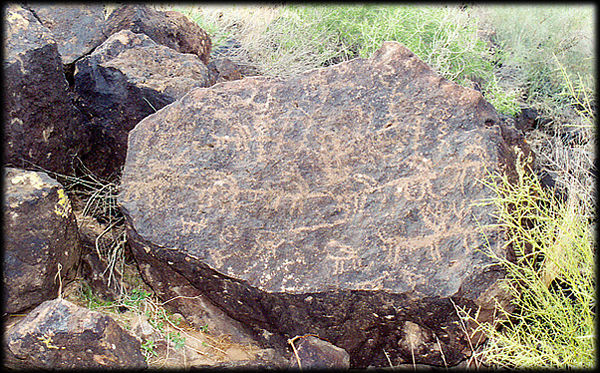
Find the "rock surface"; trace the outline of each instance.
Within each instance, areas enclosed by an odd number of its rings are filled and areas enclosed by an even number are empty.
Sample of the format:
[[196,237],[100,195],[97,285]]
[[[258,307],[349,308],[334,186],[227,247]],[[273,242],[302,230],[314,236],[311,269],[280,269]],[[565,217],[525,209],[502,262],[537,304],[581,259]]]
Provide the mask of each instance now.
[[205,64],[208,64],[211,50],[211,40],[208,34],[197,24],[188,19],[185,15],[175,11],[160,11],[144,5],[126,5],[113,10],[107,19],[105,32],[107,36],[111,35],[121,30],[130,30],[135,33],[142,33],[148,36],[157,43],[171,48],[182,53],[189,53],[197,55]]
[[3,64],[4,82],[4,134],[5,164],[22,168],[32,168],[31,163],[51,171],[62,173],[69,173],[73,156],[86,150],[87,137],[85,129],[81,124],[81,115],[73,105],[68,95],[68,87],[57,45],[50,31],[39,22],[30,11],[13,4],[5,8],[3,43],[5,52]]
[[291,79],[249,78],[192,91],[173,104],[139,123],[131,133],[119,200],[127,220],[131,246],[138,263],[163,262],[159,276],[144,272],[145,279],[159,292],[176,285],[181,277],[233,318],[253,328],[272,344],[295,335],[315,334],[348,351],[352,367],[390,366],[384,349],[394,365],[409,362],[454,366],[469,353],[469,343],[458,323],[454,305],[492,309],[494,296],[504,300],[498,284],[504,274],[483,251],[488,241],[494,251],[503,256],[505,243],[503,233],[488,229],[484,238],[477,226],[494,223],[493,207],[472,204],[493,194],[480,181],[492,170],[514,175],[515,150],[528,151],[523,139],[501,123],[495,110],[477,91],[463,88],[440,77],[410,51],[396,42],[386,42],[370,59],[355,59],[331,67],[312,70]]
[[228,81],[238,80],[242,78],[242,75],[240,71],[240,67],[228,58],[218,58],[212,60],[207,66],[209,70],[210,80],[210,84],[211,86],[217,83]]
[[103,33],[104,19],[104,6],[95,4],[77,5],[64,4],[56,5],[48,5],[34,4],[29,7],[45,27],[49,29],[57,43],[58,50],[63,64],[71,64],[80,58],[89,53],[106,39]]
[[208,68],[194,55],[179,53],[170,48],[157,44],[144,34],[136,34],[128,30],[123,30],[111,36],[92,53],[76,63],[74,79],[74,90],[77,95],[77,106],[88,116],[91,129],[92,148],[90,152],[82,157],[85,164],[98,175],[109,178],[113,175],[120,175],[120,169],[125,161],[128,132],[142,119],[181,97],[192,88],[209,86]]
[[76,266],[80,257],[77,223],[68,198],[60,184],[43,173],[9,168],[4,169],[4,201],[3,205],[4,227],[4,268],[3,272],[5,313],[17,313],[38,305],[46,300],[56,298],[60,284],[56,277],[61,265],[60,273],[63,284],[74,277]]
[[315,369],[348,369],[350,366],[350,359],[348,353],[344,350],[324,340],[309,335],[300,337],[294,345],[296,354],[291,358],[290,368]]
[[141,353],[140,342],[122,328],[109,316],[81,307],[62,299],[55,299],[44,302],[6,332],[4,336],[5,366],[14,369],[69,369],[92,368],[147,368],[145,358]]

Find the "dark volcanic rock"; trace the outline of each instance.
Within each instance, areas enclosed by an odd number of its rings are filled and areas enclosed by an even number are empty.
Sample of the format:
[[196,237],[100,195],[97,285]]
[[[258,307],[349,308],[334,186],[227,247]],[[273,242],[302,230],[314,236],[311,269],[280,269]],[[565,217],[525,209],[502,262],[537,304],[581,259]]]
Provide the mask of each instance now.
[[48,5],[34,4],[29,7],[45,27],[49,29],[57,43],[58,48],[63,64],[71,64],[80,58],[89,53],[96,47],[102,43],[106,38],[103,34],[104,18],[104,6],[96,4],[76,5],[65,4],[55,5]]
[[119,199],[128,222],[130,241],[138,263],[163,262],[159,275],[145,274],[146,279],[158,290],[178,285],[172,272],[185,279],[226,312],[275,344],[294,335],[314,334],[348,351],[352,367],[389,366],[384,349],[394,365],[413,361],[429,364],[456,364],[468,354],[469,344],[458,323],[454,306],[493,308],[493,296],[504,299],[497,285],[503,273],[484,252],[487,243],[501,256],[506,242],[502,233],[489,228],[484,238],[477,226],[495,222],[493,207],[472,204],[493,194],[479,181],[495,170],[514,176],[515,147],[528,148],[520,136],[500,123],[496,110],[476,91],[464,88],[440,77],[411,52],[396,42],[386,42],[370,59],[356,59],[327,68],[315,69],[288,80],[249,78],[192,91],[173,104],[139,123],[129,136],[129,147]]
[[238,80],[242,78],[242,75],[240,71],[240,67],[232,61],[227,58],[219,58],[217,59],[213,59],[207,66],[209,70],[210,80],[210,85],[222,82],[229,81]]
[[122,328],[108,316],[76,305],[62,299],[55,299],[44,302],[6,332],[3,343],[6,367],[17,369],[63,369],[86,368],[146,368],[147,364],[141,352],[140,342]]
[[538,112],[534,109],[529,108],[525,108],[520,111],[516,118],[515,125],[518,129],[526,132],[535,129],[538,125],[537,121],[539,116]]
[[85,151],[87,133],[81,123],[81,115],[72,104],[67,92],[68,88],[56,43],[50,31],[39,22],[30,11],[16,5],[9,5],[5,10],[3,39],[5,54],[3,63],[4,83],[4,134],[5,164],[22,168],[32,168],[32,163],[51,171],[70,174],[72,157],[79,152]]
[[157,43],[171,48],[182,53],[189,53],[197,55],[205,64],[208,64],[211,50],[211,40],[209,35],[197,24],[190,20],[184,15],[175,11],[159,11],[144,5],[126,5],[118,8],[111,12],[106,21],[105,35],[109,36],[121,30],[130,30],[135,33],[142,33],[148,36]]
[[91,151],[82,157],[85,164],[98,175],[106,177],[119,174],[125,159],[128,133],[140,120],[179,98],[193,88],[209,86],[208,68],[194,55],[179,53],[170,48],[157,44],[144,34],[135,34],[128,30],[123,30],[111,36],[91,54],[77,62],[74,78],[74,89],[77,95],[77,104],[83,112],[88,115],[92,133]]
[[3,272],[5,312],[16,313],[38,305],[45,300],[55,298],[59,287],[59,281],[55,278],[61,265],[60,273],[63,283],[73,278],[80,255],[80,247],[76,220],[71,208],[70,202],[60,184],[43,173],[9,168],[4,169],[4,204],[3,208],[4,224],[4,268]]

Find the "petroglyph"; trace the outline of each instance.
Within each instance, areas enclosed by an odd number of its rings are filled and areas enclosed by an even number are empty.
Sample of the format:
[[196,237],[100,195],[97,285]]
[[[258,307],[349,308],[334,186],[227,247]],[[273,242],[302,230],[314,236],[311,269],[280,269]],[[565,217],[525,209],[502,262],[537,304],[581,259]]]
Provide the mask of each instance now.
[[[153,208],[170,205],[181,223],[178,233],[166,231],[157,223],[151,237],[175,245],[185,236],[202,236],[213,265],[232,277],[258,277],[258,282],[278,289],[273,276],[228,264],[236,261],[231,252],[242,249],[244,259],[254,267],[277,268],[283,260],[318,264],[319,268],[329,268],[328,277],[341,277],[358,270],[376,272],[388,268],[390,276],[407,277],[406,269],[424,260],[436,263],[446,260],[444,252],[452,242],[479,244],[469,216],[472,212],[470,193],[485,193],[477,184],[487,167],[498,160],[486,147],[490,137],[499,136],[498,130],[470,123],[458,131],[451,97],[434,94],[427,98],[427,90],[419,89],[417,95],[408,96],[401,85],[390,84],[384,73],[362,75],[361,79],[338,85],[332,77],[353,69],[359,61],[355,60],[328,70],[318,70],[287,82],[262,78],[246,79],[225,87],[192,91],[171,109],[141,123],[130,135],[131,168],[134,162],[148,172],[146,177],[124,177],[126,185],[121,195],[123,201],[138,200]],[[362,263],[358,253],[364,251],[367,236],[380,261]],[[429,270],[410,274],[414,281],[426,281]],[[311,289],[314,278],[303,278],[299,289]],[[156,130],[152,136],[139,136],[146,128]],[[434,81],[446,90],[448,83],[435,77]],[[468,98],[470,105],[478,105],[481,98]],[[311,87],[318,91],[318,100],[314,100]],[[196,108],[183,115],[178,109]],[[265,260],[275,260],[264,265],[253,264]],[[211,105],[210,116],[201,110]],[[408,211],[420,211],[412,219]],[[463,247],[461,253],[468,253],[471,247]],[[496,115],[489,111],[481,117]]]
[[333,240],[327,243],[325,247],[326,251],[325,259],[332,262],[334,264],[333,269],[333,274],[340,274],[352,270],[356,270],[359,266],[360,259],[355,248],[341,243],[337,241]]

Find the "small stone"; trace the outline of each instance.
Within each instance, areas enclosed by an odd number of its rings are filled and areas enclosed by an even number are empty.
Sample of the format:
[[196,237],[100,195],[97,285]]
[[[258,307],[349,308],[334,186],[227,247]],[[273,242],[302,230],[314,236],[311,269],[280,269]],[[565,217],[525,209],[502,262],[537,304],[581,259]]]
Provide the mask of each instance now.
[[303,369],[328,369],[332,368],[343,369],[348,369],[350,366],[350,358],[348,354],[345,350],[334,345],[326,341],[313,336],[300,337],[294,342],[295,352],[290,359],[290,368],[296,368],[300,367]]

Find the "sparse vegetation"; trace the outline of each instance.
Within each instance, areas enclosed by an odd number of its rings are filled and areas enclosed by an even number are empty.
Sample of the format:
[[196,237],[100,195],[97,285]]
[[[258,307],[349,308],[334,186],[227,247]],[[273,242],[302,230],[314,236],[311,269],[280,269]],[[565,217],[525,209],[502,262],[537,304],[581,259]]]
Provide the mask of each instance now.
[[228,56],[241,64],[253,64],[261,75],[287,77],[313,68],[326,66],[358,57],[369,58],[380,46],[383,41],[393,40],[401,42],[446,78],[465,85],[474,80],[483,83],[481,88],[491,102],[504,111],[511,114],[517,110],[511,98],[515,93],[510,90],[501,90],[493,76],[494,69],[489,49],[483,39],[479,38],[476,19],[457,7],[423,6],[370,6],[302,6],[270,7],[176,8],[206,27],[214,39],[217,48],[228,39],[237,40],[242,46]]
[[[127,243],[123,217],[117,204],[118,184],[97,177],[76,158],[77,162],[73,173],[81,176],[74,176],[55,173],[40,167],[34,167],[61,182],[70,198],[81,232],[85,226],[96,232],[94,248],[99,259],[106,267],[104,274],[109,287],[113,284],[118,293],[115,299],[108,299],[95,293],[87,278],[79,276],[62,290],[61,295],[67,300],[84,307],[110,315],[117,323],[128,329],[137,328],[145,329],[141,343],[142,351],[147,360],[149,367],[157,368],[166,367],[188,367],[187,356],[207,357],[201,362],[207,364],[225,359],[227,349],[230,344],[226,338],[216,338],[210,335],[207,325],[196,328],[184,321],[180,315],[175,315],[164,306],[169,302],[161,302],[149,286],[144,283],[135,263],[126,255]],[[174,358],[174,351],[186,356],[182,360]]]
[[546,115],[565,124],[565,120],[569,122],[569,104],[573,104],[573,97],[565,92],[566,86],[559,66],[563,66],[570,81],[582,81],[577,87],[588,94],[594,90],[594,7],[590,5],[583,6],[553,5],[502,5],[498,6],[475,6],[472,13],[481,20],[482,29],[486,30],[496,51],[499,73],[506,74],[509,82],[521,91],[520,99],[523,104],[540,110]]
[[483,202],[495,205],[499,212],[497,226],[510,233],[509,243],[517,259],[513,261],[489,251],[488,255],[492,256],[507,271],[504,286],[514,299],[508,308],[498,303],[498,318],[495,323],[477,323],[477,315],[463,309],[458,310],[461,317],[478,325],[473,334],[481,332],[488,338],[483,348],[472,357],[487,366],[510,368],[535,367],[558,368],[591,368],[595,366],[595,266],[592,231],[587,215],[591,206],[572,193],[565,204],[550,190],[542,187],[538,179],[521,168],[517,184],[510,184],[505,176],[498,175],[484,183],[495,191],[497,197]]
[[[181,315],[174,314],[165,308],[166,303],[159,300],[149,287],[142,282],[138,274],[132,279],[128,279],[128,290],[114,300],[106,300],[93,293],[91,287],[84,279],[80,279],[72,284],[65,292],[65,299],[95,311],[101,312],[109,315],[122,326],[130,330],[136,329],[134,334],[140,337],[142,351],[150,367],[156,368],[167,367],[189,367],[185,361],[192,353],[200,357],[206,357],[205,363],[222,360],[226,355],[228,341],[223,338],[215,338],[209,334],[208,327],[196,328],[184,321]],[[170,361],[178,351],[184,357],[182,362],[180,357]]]

